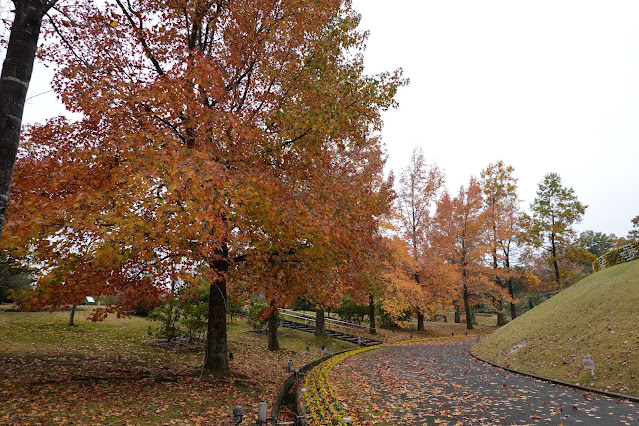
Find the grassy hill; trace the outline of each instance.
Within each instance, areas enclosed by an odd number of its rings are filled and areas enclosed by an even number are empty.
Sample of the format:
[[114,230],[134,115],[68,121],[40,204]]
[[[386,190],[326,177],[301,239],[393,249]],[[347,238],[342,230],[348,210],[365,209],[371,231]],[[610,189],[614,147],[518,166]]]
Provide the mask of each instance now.
[[[486,337],[472,348],[479,356],[508,367],[556,379],[620,393],[639,396],[639,259],[594,273]],[[582,357],[585,353],[593,355],[595,362],[595,375],[591,378],[590,371],[582,368]]]

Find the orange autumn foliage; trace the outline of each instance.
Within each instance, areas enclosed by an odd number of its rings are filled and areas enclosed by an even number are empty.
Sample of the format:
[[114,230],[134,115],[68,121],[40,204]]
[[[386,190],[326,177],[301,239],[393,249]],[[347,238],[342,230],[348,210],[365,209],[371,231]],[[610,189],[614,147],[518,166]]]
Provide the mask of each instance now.
[[[422,257],[422,261],[418,263],[410,254],[410,246],[401,238],[394,236],[386,239],[388,254],[383,270],[384,294],[382,301],[382,307],[395,323],[403,324],[401,318],[405,316],[406,312],[416,308],[425,314],[431,316],[445,308],[456,293],[455,281],[457,277],[455,268],[445,262],[434,254]],[[419,281],[415,280],[415,271],[419,271]]]
[[[355,269],[350,262],[367,251],[376,238],[375,223],[389,206],[381,174],[383,150],[373,132],[381,128],[380,111],[393,106],[396,88],[403,83],[399,72],[371,77],[363,73],[362,54],[366,35],[356,30],[359,19],[347,1],[306,2],[296,1],[169,1],[143,0],[125,3],[118,0],[96,4],[87,0],[59,6],[59,13],[52,16],[45,53],[59,68],[54,87],[68,109],[81,115],[77,121],[59,119],[29,129],[17,168],[5,247],[19,248],[36,262],[43,274],[37,289],[39,300],[59,306],[88,292],[119,297],[104,312],[121,312],[144,298],[162,292],[169,281],[178,280],[187,285],[205,277],[211,284],[206,368],[227,370],[225,310],[228,278],[238,274],[238,265],[251,268],[242,275],[254,277],[250,290],[266,290],[279,300],[310,292],[327,299],[353,285]],[[289,284],[280,287],[284,275]]]
[[472,176],[467,187],[461,186],[457,196],[452,198],[447,193],[439,200],[435,217],[435,231],[433,237],[433,245],[436,251],[450,264],[456,269],[458,287],[459,291],[458,295],[463,301],[466,314],[467,329],[472,329],[470,306],[498,296],[504,300],[508,299],[507,293],[492,280],[489,275],[490,269],[485,266],[485,258],[491,251],[490,240],[488,236],[488,213],[483,207],[482,189]]

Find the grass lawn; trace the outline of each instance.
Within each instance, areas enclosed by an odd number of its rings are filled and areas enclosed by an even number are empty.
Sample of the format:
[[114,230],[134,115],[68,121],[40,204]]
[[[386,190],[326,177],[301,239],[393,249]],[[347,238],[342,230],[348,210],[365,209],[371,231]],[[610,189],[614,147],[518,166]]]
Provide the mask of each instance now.
[[[615,266],[593,274],[541,304],[482,340],[474,349],[477,354],[500,364],[524,371],[573,383],[577,383],[615,392],[639,396],[639,260]],[[593,355],[595,363],[595,373],[594,378],[582,365],[582,357],[586,354]]]
[[[267,401],[270,411],[275,394],[287,376],[287,363],[290,358],[296,368],[321,357],[320,346],[325,345],[331,353],[354,349],[355,345],[329,338],[318,338],[310,334],[288,329],[280,329],[280,351],[268,352],[266,336],[256,334],[240,319],[228,326],[229,352],[234,353],[230,374],[222,376],[202,374],[204,348],[202,343],[180,348],[159,346],[153,342],[147,331],[152,323],[144,318],[110,318],[97,324],[86,320],[91,308],[83,307],[76,314],[76,327],[67,326],[69,312],[5,312],[9,305],[0,307],[0,407],[0,424],[203,424],[230,425],[233,406],[244,406],[245,422],[255,422],[259,401]],[[426,321],[424,333],[413,330],[379,330],[382,340],[389,342],[438,336],[465,335],[465,324]]]
[[[332,339],[319,339],[307,333],[284,329],[280,333],[281,350],[273,353],[266,350],[266,336],[254,334],[241,320],[228,326],[229,351],[235,354],[231,363],[232,373],[226,376],[202,375],[203,344],[187,349],[172,349],[152,344],[147,331],[151,321],[137,317],[122,319],[110,318],[100,323],[84,321],[90,310],[76,312],[76,327],[68,327],[68,312],[34,313],[0,312],[0,407],[0,424],[170,424],[231,424],[230,415],[234,406],[243,405],[247,419],[256,420],[258,402],[267,401],[270,410],[275,394],[288,374],[285,369],[290,358],[297,368],[320,357],[319,346],[326,345],[331,352],[354,348],[354,345]],[[306,343],[312,347],[306,352]]]

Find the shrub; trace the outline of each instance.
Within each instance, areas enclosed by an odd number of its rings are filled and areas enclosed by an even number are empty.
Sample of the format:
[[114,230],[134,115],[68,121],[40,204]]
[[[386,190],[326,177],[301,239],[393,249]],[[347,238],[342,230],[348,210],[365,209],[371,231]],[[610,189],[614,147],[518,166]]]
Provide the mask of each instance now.
[[595,271],[598,271],[619,264],[637,259],[639,259],[639,241],[635,241],[615,249],[607,253],[595,260],[593,264]]
[[165,338],[170,341],[178,337],[186,337],[191,341],[205,332],[208,320],[208,298],[210,285],[207,283],[203,283],[195,289],[191,288],[176,291],[174,287],[171,294],[161,305],[149,312],[148,319],[160,323],[155,327],[149,327],[149,333],[161,338]]
[[341,320],[354,323],[361,324],[365,316],[369,315],[369,307],[366,305],[358,305],[353,302],[350,297],[345,297],[342,301],[341,306],[335,311],[339,316]]
[[149,327],[149,332],[159,338],[164,338],[170,341],[180,335],[177,322],[181,315],[178,299],[170,298],[168,301],[149,312],[148,319],[160,323],[156,328]]
[[266,327],[267,323],[267,319],[263,317],[265,311],[268,307],[265,303],[254,299],[250,301],[250,302],[247,308],[247,320],[250,325],[252,325],[255,331],[260,331]]

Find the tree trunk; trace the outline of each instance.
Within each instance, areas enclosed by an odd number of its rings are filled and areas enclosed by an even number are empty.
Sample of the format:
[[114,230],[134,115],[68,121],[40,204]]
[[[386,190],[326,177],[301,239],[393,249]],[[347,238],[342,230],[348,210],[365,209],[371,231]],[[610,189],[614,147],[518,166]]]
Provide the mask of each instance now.
[[172,279],[170,291],[171,297],[168,302],[167,308],[168,308],[165,325],[165,329],[167,341],[171,341],[176,337],[176,333],[175,324],[176,320],[174,317],[174,304],[176,303],[175,296],[175,287],[176,281]]
[[463,293],[464,305],[466,317],[466,326],[468,330],[472,330],[473,329],[472,320],[472,316],[469,303],[469,296],[467,284],[464,283],[463,289]]
[[[502,326],[506,324],[506,322],[503,313],[503,301],[501,300],[496,301],[497,315],[497,326]],[[498,268],[498,260],[496,248],[496,243],[493,247],[493,269],[496,271]],[[502,281],[499,277],[495,277],[495,284],[499,287],[503,287]],[[495,228],[493,225],[493,232],[495,232]]]
[[268,351],[276,351],[280,349],[277,333],[278,327],[278,309],[273,300],[271,303],[271,312],[268,318]]
[[454,320],[455,323],[461,323],[460,308],[458,304],[456,303],[455,302],[454,307],[455,307]]
[[324,310],[322,309],[317,309],[316,314],[315,335],[318,336],[326,336],[326,330],[325,323]]
[[226,306],[226,275],[229,268],[228,253],[228,247],[224,244],[221,249],[217,251],[219,258],[211,263],[217,274],[218,275],[210,287],[207,335],[206,344],[204,369],[214,372],[227,372],[229,369],[227,349]]
[[369,292],[369,324],[370,322],[369,329],[369,333],[375,335],[377,334],[375,320],[375,308],[373,294]]
[[555,278],[557,284],[559,287],[561,283],[560,280],[560,275],[558,263],[557,253],[554,233],[551,233],[551,249],[553,265],[554,266]]
[[74,322],[74,318],[76,310],[77,305],[73,303],[72,308],[70,314],[69,322],[69,326],[75,326]]
[[49,3],[45,0],[14,0],[15,8],[15,14],[11,29],[6,55],[0,76],[0,237],[5,223],[11,183],[20,137],[20,132],[26,97],[32,74],[34,60],[43,16],[56,1]]
[[497,318],[497,326],[502,326],[506,324],[506,323],[503,312],[503,301],[499,300],[498,302],[497,300],[497,313],[498,317]]
[[417,330],[419,331],[423,331],[424,329],[424,316],[420,309],[417,312]]
[[[514,302],[510,302],[510,306],[511,320],[513,320],[517,317],[516,310],[516,306]],[[513,278],[510,278],[508,283],[508,287],[509,293],[512,299],[514,300]]]
[[[417,315],[417,330],[419,331],[423,331],[424,329],[424,318],[423,314],[419,308],[416,309]],[[420,275],[417,271],[414,275],[415,282],[420,285]]]

